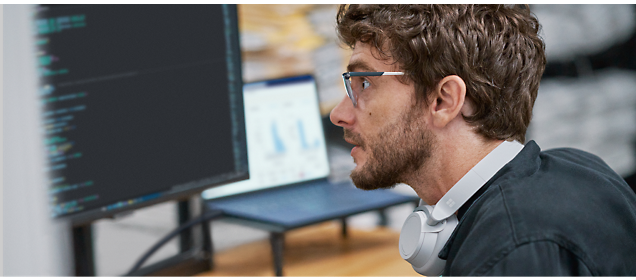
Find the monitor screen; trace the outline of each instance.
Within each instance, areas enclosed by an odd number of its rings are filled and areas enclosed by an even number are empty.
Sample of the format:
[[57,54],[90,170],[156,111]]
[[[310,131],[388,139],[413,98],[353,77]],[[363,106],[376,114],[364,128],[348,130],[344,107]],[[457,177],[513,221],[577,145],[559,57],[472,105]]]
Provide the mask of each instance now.
[[110,216],[117,213],[169,200],[185,198],[212,186],[245,179],[248,175],[242,89],[241,65],[236,5],[40,5],[34,19],[40,88],[44,142],[48,161],[49,191],[53,217],[68,217],[77,223]]
[[203,198],[211,199],[234,195],[322,178],[326,178],[330,172],[326,145],[318,101],[318,97],[315,81],[311,76],[300,76],[246,84],[243,91],[244,100],[250,179],[213,188],[202,193]]

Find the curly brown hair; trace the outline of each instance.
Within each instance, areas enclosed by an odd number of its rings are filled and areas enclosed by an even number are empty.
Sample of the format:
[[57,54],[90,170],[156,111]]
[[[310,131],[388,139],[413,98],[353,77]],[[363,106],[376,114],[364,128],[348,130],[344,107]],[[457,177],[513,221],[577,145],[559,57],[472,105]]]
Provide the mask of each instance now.
[[469,116],[463,115],[464,119],[474,127],[479,134],[492,139],[525,141],[525,134],[532,116],[532,110],[546,62],[544,43],[538,34],[540,27],[538,20],[531,14],[528,6],[504,5],[340,5],[337,17],[337,33],[342,42],[352,48],[359,42],[369,44],[377,49],[382,59],[392,58],[405,73],[405,78],[414,81],[418,102],[429,104],[430,95],[438,82],[448,75],[456,75],[462,78],[466,84],[466,96],[475,104],[475,113]]

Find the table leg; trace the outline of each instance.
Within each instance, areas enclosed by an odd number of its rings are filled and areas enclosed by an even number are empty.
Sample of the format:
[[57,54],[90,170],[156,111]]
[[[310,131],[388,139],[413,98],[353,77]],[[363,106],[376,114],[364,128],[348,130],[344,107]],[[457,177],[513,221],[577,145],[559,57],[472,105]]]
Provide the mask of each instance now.
[[270,232],[270,241],[272,249],[274,262],[274,268],[276,276],[283,276],[283,262],[284,240],[284,233],[274,232]]
[[348,234],[347,229],[347,222],[346,218],[342,218],[341,221],[341,230],[343,238],[347,238]]
[[379,209],[379,216],[380,218],[379,225],[384,227],[388,226],[388,220],[386,212],[386,208],[381,208],[383,209]]

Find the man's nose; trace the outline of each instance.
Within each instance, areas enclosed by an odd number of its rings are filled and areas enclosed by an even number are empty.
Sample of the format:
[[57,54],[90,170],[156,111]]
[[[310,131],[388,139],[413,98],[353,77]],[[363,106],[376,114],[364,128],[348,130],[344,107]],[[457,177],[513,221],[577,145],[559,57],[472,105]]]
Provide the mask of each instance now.
[[332,123],[338,126],[351,129],[351,127],[355,120],[353,103],[346,95],[335,108],[331,111],[330,115],[330,119]]

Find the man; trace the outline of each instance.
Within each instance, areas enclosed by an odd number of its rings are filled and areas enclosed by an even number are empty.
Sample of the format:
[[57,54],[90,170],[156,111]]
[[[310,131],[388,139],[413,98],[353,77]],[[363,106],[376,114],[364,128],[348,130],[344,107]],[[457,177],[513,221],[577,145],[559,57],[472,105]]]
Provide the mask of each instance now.
[[[399,182],[410,185],[426,205],[434,205],[483,159],[505,141],[524,143],[545,62],[544,45],[538,34],[539,24],[527,7],[493,5],[342,5],[337,14],[337,29],[340,39],[354,50],[344,76],[347,95],[331,112],[331,121],[344,129],[345,140],[355,146],[350,153],[357,165],[350,175],[356,187],[367,190],[392,187]],[[572,149],[542,151],[534,141],[529,141],[496,171],[457,212],[459,223],[438,257],[446,260],[444,275],[636,275],[636,196],[624,181],[599,158],[588,153]]]

